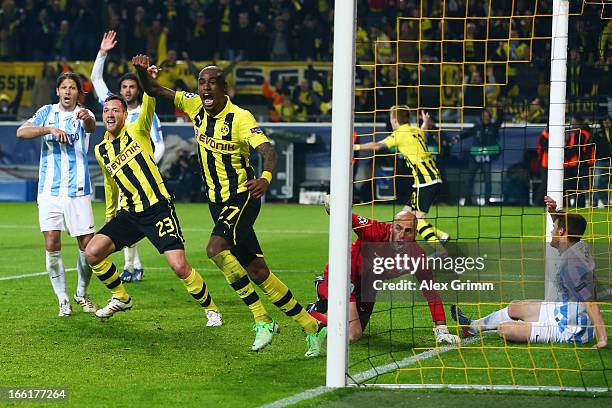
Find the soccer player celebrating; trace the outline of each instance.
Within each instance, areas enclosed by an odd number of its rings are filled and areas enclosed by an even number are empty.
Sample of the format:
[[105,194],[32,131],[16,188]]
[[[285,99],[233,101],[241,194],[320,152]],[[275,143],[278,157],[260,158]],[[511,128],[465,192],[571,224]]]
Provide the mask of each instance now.
[[[86,249],[87,259],[94,272],[112,293],[112,298],[106,306],[95,313],[98,318],[108,318],[117,312],[132,308],[132,300],[120,280],[115,265],[108,259],[109,255],[146,237],[166,259],[170,267],[182,281],[188,291],[206,311],[207,326],[222,326],[221,315],[210,295],[201,275],[189,265],[185,256],[182,233],[172,200],[153,156],[153,149],[149,137],[156,100],[145,94],[143,98],[142,112],[136,121],[126,126],[128,114],[126,101],[119,95],[108,96],[104,102],[103,119],[106,130],[104,138],[95,148],[95,154],[104,175],[107,223],[91,240]],[[138,70],[146,69],[140,57],[134,57],[133,63]],[[119,189],[121,193],[121,210],[116,212]]]
[[445,243],[449,238],[449,234],[440,230],[427,221],[426,217],[431,205],[436,197],[443,181],[432,155],[428,150],[424,137],[424,130],[431,128],[432,122],[428,114],[423,111],[422,116],[423,123],[420,129],[410,125],[410,113],[406,105],[391,108],[390,114],[393,133],[381,141],[354,145],[354,151],[378,151],[384,149],[396,149],[403,155],[412,174],[414,182],[411,202],[403,208],[408,211],[412,211],[416,214],[418,231],[425,240],[431,243]]
[[27,121],[19,127],[16,134],[20,139],[42,138],[39,174],[38,193],[39,223],[44,236],[46,252],[46,268],[59,303],[59,317],[72,315],[72,310],[66,290],[65,270],[61,254],[61,231],[66,230],[71,236],[76,237],[79,248],[79,254],[77,262],[78,284],[74,299],[82,308],[84,312],[91,313],[96,311],[87,291],[92,272],[86,260],[84,251],[94,232],[94,221],[91,203],[92,188],[89,174],[87,156],[90,135],[94,132],[96,123],[94,115],[89,111],[78,106],[78,97],[83,91],[79,76],[71,72],[64,72],[57,78],[56,93],[59,98],[59,103],[43,106]]
[[[261,207],[261,198],[268,188],[277,159],[276,152],[251,113],[233,104],[225,93],[226,85],[222,70],[215,66],[208,66],[200,71],[198,78],[198,94],[179,92],[163,87],[142,69],[138,73],[146,93],[172,99],[176,107],[186,112],[194,124],[202,175],[206,184],[210,211],[215,224],[207,246],[207,255],[223,273],[227,281],[250,309],[254,317],[256,337],[251,349],[258,352],[271,343],[273,334],[278,332],[278,325],[270,317],[253,286],[251,280],[257,284],[277,307],[294,320],[298,322],[305,332],[308,349],[305,356],[312,357],[320,354],[326,331],[297,301],[289,289],[267,266],[253,227]],[[264,158],[264,172],[257,179],[250,164],[250,147],[257,150]]]
[[[393,223],[385,223],[352,214],[352,227],[358,238],[351,246],[351,270],[350,274],[351,288],[349,303],[349,340],[354,341],[360,339],[369,321],[375,302],[370,299],[364,299],[363,293],[366,289],[362,287],[364,270],[362,256],[364,243],[388,243],[398,246],[392,252],[405,253],[412,257],[421,257],[425,260],[425,255],[421,247],[415,242],[417,221],[415,215],[411,212],[404,210],[395,215]],[[443,303],[438,291],[434,289],[423,289],[422,293],[427,302],[435,326],[433,330],[437,343],[459,343],[459,337],[448,332]],[[318,301],[307,308],[312,315],[326,324],[327,320],[328,278],[328,271],[329,265],[326,265],[323,278],[316,281]],[[425,280],[429,282],[427,286],[431,287],[434,280],[431,270],[426,268],[421,268],[414,273],[419,283]],[[381,275],[382,279],[400,276],[401,272],[394,271],[386,276]]]
[[[111,31],[104,33],[100,48],[92,69],[91,78],[95,90],[100,104],[103,105],[105,98],[112,94],[108,88],[103,78],[104,64],[109,51],[113,49],[117,43],[116,38],[116,31]],[[121,77],[119,81],[119,94],[126,100],[128,107],[128,117],[126,123],[130,124],[137,120],[141,112],[141,105],[139,101],[142,91],[137,77],[134,73],[128,72]],[[142,280],[144,272],[135,243],[133,246],[126,246],[124,249],[124,267],[123,271],[120,275],[120,279],[124,282],[133,282]],[[153,112],[153,122],[150,133],[150,138],[153,143],[153,155],[155,163],[159,163],[164,154],[165,148],[160,122],[156,114]]]
[[558,273],[555,280],[558,298],[552,301],[514,300],[506,307],[477,320],[471,320],[455,305],[451,306],[451,316],[459,322],[466,336],[473,336],[484,330],[496,330],[500,336],[511,342],[558,343],[572,343],[581,344],[596,340],[595,348],[607,347],[607,335],[604,321],[597,303],[594,269],[595,265],[588,246],[581,238],[586,229],[587,222],[582,215],[575,213],[567,213],[558,209],[555,201],[546,195],[545,202],[554,221],[551,244],[560,254]]

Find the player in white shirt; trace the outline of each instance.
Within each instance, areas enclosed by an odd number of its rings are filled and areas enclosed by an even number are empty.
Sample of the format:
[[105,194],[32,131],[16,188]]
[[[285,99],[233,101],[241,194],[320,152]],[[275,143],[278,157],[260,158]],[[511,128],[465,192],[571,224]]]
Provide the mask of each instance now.
[[39,224],[45,240],[46,256],[46,268],[59,303],[59,317],[72,315],[72,310],[66,288],[65,270],[61,254],[61,231],[67,231],[71,236],[76,237],[80,251],[77,262],[78,284],[74,298],[82,307],[85,312],[91,313],[96,311],[87,291],[92,272],[86,260],[84,251],[87,244],[93,236],[95,226],[91,203],[92,188],[89,173],[87,155],[90,134],[95,131],[96,122],[93,114],[88,110],[78,106],[78,96],[83,92],[79,76],[72,72],[64,72],[57,79],[56,93],[59,98],[59,103],[42,106],[30,119],[20,126],[16,133],[17,137],[25,139],[41,138],[41,150],[38,189]]
[[509,306],[477,320],[471,320],[455,305],[451,305],[451,316],[461,324],[465,335],[472,336],[486,330],[496,330],[500,336],[512,342],[553,343],[568,343],[583,344],[596,340],[595,348],[603,348],[607,346],[607,336],[605,324],[596,300],[595,262],[586,243],[580,239],[586,230],[587,223],[582,215],[575,213],[567,213],[558,209],[555,201],[547,196],[545,202],[554,222],[550,245],[559,252],[558,273],[555,280],[557,298],[550,301],[525,300],[521,301],[512,301]]
[[[105,98],[112,94],[103,79],[104,65],[108,52],[114,48],[116,44],[116,32],[112,30],[104,34],[91,74],[91,79],[100,104],[103,105]],[[138,117],[141,111],[141,106],[138,99],[143,92],[136,75],[132,73],[127,73],[121,77],[119,84],[120,88],[119,92],[126,101],[128,105],[128,117],[125,124],[133,123]],[[142,279],[144,272],[136,246],[124,247],[124,269],[119,278],[124,282],[140,281]],[[157,164],[164,155],[165,147],[160,122],[156,114],[154,114],[150,135],[154,148],[154,159]]]

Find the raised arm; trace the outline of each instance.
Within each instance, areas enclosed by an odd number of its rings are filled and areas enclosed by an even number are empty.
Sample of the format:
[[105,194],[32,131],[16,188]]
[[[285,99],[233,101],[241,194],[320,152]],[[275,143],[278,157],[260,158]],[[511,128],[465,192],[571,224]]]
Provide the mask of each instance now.
[[116,45],[116,32],[111,30],[111,31],[105,33],[101,42],[99,51],[93,66],[91,74],[91,80],[100,103],[103,103],[104,99],[108,96],[110,92],[103,78],[104,64],[109,51]]
[[174,100],[176,91],[162,86],[147,72],[150,65],[150,58],[146,55],[137,55],[132,58],[132,62],[136,68],[138,76],[145,92],[154,98],[158,97],[162,97]]

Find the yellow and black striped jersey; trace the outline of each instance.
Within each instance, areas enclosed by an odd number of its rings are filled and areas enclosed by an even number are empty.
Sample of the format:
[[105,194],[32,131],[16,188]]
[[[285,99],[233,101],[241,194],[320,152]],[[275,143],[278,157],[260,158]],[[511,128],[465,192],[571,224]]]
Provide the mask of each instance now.
[[441,176],[432,154],[428,150],[425,142],[424,131],[408,124],[404,124],[399,127],[389,136],[382,141],[389,149],[396,148],[405,158],[414,178],[414,187],[421,187],[441,182]]
[[227,103],[224,109],[214,117],[206,113],[201,98],[197,94],[182,92],[176,92],[174,102],[175,106],[184,111],[193,122],[202,174],[207,188],[207,194],[210,201],[216,203],[223,203],[236,194],[247,191],[246,182],[256,177],[250,163],[250,147],[255,148],[269,140],[260,128],[256,120],[250,112],[232,103],[226,95]]
[[118,194],[120,188],[122,195],[120,205],[122,209],[132,212],[140,212],[161,201],[171,199],[153,155],[153,146],[150,134],[155,108],[155,99],[144,93],[141,112],[137,120],[123,127],[118,136],[111,141],[107,131],[103,139],[94,149],[96,158],[102,168],[104,178],[106,209],[105,214],[107,218],[112,217],[116,214]]

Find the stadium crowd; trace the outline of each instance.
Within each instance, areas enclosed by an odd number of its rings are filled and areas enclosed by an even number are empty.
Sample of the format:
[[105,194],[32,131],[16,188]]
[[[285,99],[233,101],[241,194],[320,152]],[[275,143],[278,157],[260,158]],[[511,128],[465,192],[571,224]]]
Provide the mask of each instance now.
[[[535,14],[550,14],[553,0],[493,2],[489,13],[486,3],[473,0],[449,0],[442,2],[422,2],[415,0],[359,0],[358,6],[356,61],[365,65],[374,61],[379,64],[375,72],[365,67],[357,67],[358,91],[356,97],[356,111],[367,113],[399,103],[430,108],[449,107],[441,112],[444,120],[459,120],[461,106],[505,106],[506,121],[545,123],[549,83],[550,40],[531,40],[550,35],[551,17],[531,17]],[[112,0],[101,2],[90,0],[2,0],[0,7],[0,61],[48,61],[50,70],[68,70],[66,61],[93,60],[102,32],[111,29],[118,33],[119,45],[110,56],[105,77],[111,88],[128,67],[126,60],[143,51],[157,59],[157,64],[171,69],[179,58],[204,64],[214,61],[292,61],[312,67],[311,62],[332,61],[333,11],[331,2],[316,0],[168,0],[163,2],[151,0]],[[568,95],[575,111],[591,116],[591,111],[603,118],[610,86],[612,20],[600,18],[598,7],[585,7],[584,14],[571,17],[568,80]],[[261,117],[274,121],[328,120],[331,106],[331,77],[309,68],[304,79],[295,83],[288,80],[264,84],[261,95],[256,97],[229,92],[240,103],[260,107]],[[184,90],[187,86],[181,78],[173,78],[167,86]],[[175,112],[162,106],[161,118],[172,121]],[[463,112],[468,119],[480,116],[478,109],[466,108]],[[47,91],[37,90],[42,99],[54,96],[50,82]],[[91,110],[97,111],[95,97],[83,101]],[[467,14],[469,19],[446,20],[442,25],[439,16],[462,17]],[[92,90],[87,78],[83,78],[86,91]],[[507,61],[528,61],[532,62],[510,65]],[[394,41],[396,37],[402,41],[396,51]],[[464,42],[444,42],[440,40],[457,40],[465,37]],[[395,85],[403,85],[396,97]],[[367,89],[375,82],[378,86],[376,90]],[[0,95],[10,106],[12,101]],[[396,24],[397,17],[406,17]]]

